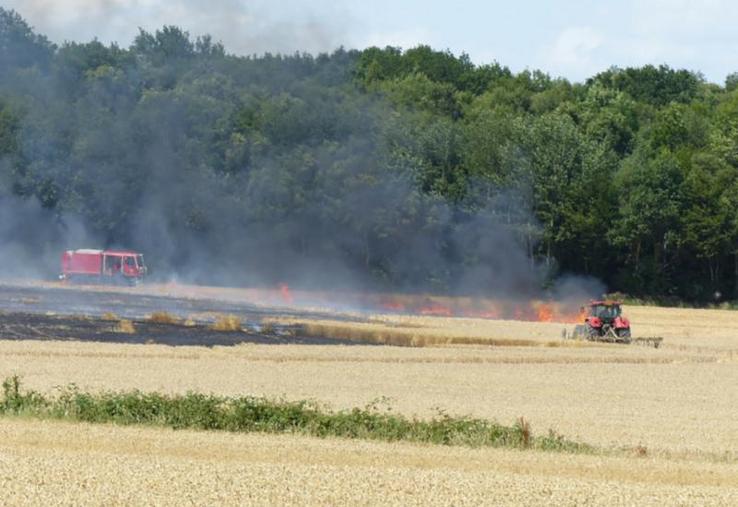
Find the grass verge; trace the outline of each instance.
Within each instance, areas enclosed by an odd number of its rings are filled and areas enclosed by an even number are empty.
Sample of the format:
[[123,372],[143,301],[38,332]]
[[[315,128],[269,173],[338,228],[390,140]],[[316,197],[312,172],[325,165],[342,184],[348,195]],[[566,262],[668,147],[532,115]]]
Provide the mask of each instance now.
[[192,393],[171,396],[157,393],[121,392],[84,393],[73,385],[62,389],[58,396],[46,396],[36,392],[22,389],[20,379],[15,375],[2,382],[3,395],[0,401],[0,415],[9,415],[101,423],[162,426],[179,429],[216,430],[236,432],[291,433],[320,437],[331,437],[483,447],[497,447],[581,453],[595,451],[591,446],[569,440],[551,430],[546,436],[533,436],[528,422],[521,417],[513,426],[506,426],[487,420],[464,417],[453,417],[443,413],[430,420],[409,419],[400,415],[381,411],[376,403],[363,408],[335,412],[327,410],[315,402],[303,401],[292,402],[254,397],[225,397]]

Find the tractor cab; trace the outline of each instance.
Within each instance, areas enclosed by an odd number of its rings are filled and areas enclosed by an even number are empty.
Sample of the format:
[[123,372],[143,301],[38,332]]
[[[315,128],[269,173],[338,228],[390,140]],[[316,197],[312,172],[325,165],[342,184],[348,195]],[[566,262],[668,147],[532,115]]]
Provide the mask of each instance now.
[[590,303],[588,315],[591,317],[596,317],[606,323],[610,323],[622,315],[621,303],[614,301],[594,301]]

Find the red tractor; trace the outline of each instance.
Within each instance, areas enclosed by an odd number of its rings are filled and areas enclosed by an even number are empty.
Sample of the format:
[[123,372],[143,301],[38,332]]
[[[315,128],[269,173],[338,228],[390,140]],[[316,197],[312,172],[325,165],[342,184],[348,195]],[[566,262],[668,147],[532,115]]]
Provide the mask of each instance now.
[[606,300],[602,301],[591,301],[585,319],[584,324],[575,326],[574,336],[582,337],[592,341],[602,341],[631,343],[631,332],[629,320],[622,315],[621,302],[615,301]]

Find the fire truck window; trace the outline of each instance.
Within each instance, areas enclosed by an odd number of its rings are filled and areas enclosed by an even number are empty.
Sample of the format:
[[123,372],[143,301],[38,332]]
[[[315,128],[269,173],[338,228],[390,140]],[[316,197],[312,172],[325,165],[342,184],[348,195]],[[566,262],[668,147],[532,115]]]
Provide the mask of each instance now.
[[125,262],[128,267],[136,267],[135,258],[130,256],[125,258]]

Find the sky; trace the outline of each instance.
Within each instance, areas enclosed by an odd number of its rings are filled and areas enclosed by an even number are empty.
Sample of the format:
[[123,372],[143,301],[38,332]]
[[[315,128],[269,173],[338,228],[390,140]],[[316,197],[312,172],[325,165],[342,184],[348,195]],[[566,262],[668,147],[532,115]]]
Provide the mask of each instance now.
[[684,68],[702,73],[708,81],[722,84],[728,74],[738,71],[738,3],[734,0],[528,0],[461,0],[453,1],[421,0],[159,0],[0,0],[0,6],[18,11],[35,29],[55,42],[100,40],[128,46],[141,28],[151,32],[165,25],[178,25],[194,36],[206,34],[223,43],[229,53],[245,54],[311,52],[329,52],[338,47],[362,49],[372,45],[410,47],[425,43],[436,49],[467,53],[475,64],[498,62],[516,71],[540,69],[554,76],[580,81],[612,66],[624,67],[663,63],[675,68]]

